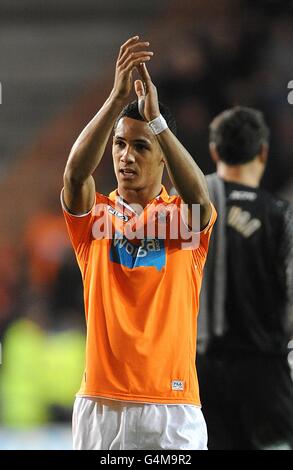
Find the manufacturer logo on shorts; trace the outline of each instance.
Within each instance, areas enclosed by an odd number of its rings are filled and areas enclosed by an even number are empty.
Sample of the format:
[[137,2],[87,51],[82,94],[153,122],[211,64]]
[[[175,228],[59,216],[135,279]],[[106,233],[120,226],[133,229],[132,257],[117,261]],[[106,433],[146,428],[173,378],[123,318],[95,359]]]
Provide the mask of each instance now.
[[171,382],[172,388],[172,390],[177,391],[183,391],[184,389],[184,381],[180,380],[174,380]]

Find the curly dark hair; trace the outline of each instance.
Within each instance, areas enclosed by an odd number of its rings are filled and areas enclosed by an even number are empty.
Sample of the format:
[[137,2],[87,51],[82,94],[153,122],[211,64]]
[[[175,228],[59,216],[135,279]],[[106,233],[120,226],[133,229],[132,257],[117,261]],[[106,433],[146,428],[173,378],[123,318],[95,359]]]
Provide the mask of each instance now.
[[269,140],[269,130],[267,126],[262,113],[255,109],[242,106],[237,106],[224,111],[214,118],[209,127],[209,143],[215,143],[220,160],[230,165],[235,165],[244,164],[254,159],[260,152],[262,144],[268,144]]
[[[123,109],[116,120],[114,127],[115,132],[118,122],[124,117],[126,117],[137,120],[144,121],[144,120],[140,114],[138,108],[138,101],[136,100],[127,104]],[[169,128],[172,132],[175,136],[177,132],[177,128],[175,119],[171,112],[167,106],[160,102],[159,101],[159,106],[160,112],[165,119]]]

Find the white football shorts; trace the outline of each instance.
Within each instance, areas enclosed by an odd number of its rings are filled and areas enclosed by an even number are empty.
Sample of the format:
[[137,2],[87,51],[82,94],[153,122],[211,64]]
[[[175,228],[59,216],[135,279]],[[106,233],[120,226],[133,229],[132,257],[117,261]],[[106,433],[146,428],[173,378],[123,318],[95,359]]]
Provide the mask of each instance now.
[[192,405],[175,405],[136,403],[132,403],[99,398],[76,397],[73,410],[73,450],[151,450],[170,449],[207,450],[207,430],[205,421],[200,407]]

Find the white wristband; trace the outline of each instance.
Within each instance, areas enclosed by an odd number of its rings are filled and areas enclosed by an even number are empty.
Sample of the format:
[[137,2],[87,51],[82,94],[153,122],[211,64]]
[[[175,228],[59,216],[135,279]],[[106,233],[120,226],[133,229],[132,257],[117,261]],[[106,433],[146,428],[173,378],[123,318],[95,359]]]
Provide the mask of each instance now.
[[153,133],[153,134],[157,135],[164,131],[164,130],[168,128],[167,122],[166,121],[162,115],[160,114],[158,117],[148,123],[148,124],[151,129]]

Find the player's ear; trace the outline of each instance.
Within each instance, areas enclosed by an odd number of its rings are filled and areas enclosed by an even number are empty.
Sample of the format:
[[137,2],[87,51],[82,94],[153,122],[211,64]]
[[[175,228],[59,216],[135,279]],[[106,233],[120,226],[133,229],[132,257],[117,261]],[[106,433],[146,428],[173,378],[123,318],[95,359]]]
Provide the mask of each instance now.
[[209,145],[209,149],[211,157],[214,163],[217,164],[219,161],[219,156],[217,151],[216,144],[214,142],[210,142]]
[[161,159],[160,157],[160,163],[163,163],[165,166],[165,160],[163,151],[160,145],[159,146],[159,150]]
[[263,143],[261,146],[261,149],[259,155],[260,162],[264,165],[266,165],[268,156],[268,152],[269,148],[267,143]]

